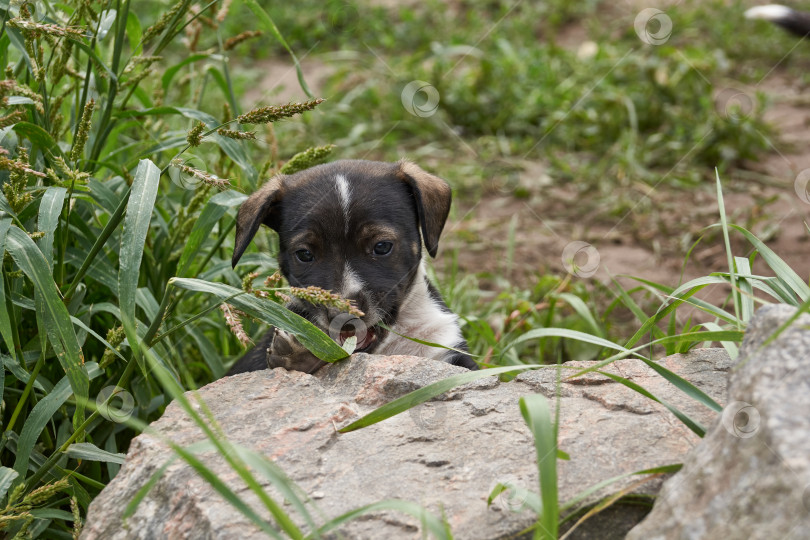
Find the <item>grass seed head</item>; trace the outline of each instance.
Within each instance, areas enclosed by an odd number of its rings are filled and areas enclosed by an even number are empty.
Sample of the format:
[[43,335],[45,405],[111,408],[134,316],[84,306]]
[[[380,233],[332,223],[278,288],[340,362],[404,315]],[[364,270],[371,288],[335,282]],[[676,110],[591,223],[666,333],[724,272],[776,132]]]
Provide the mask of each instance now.
[[230,181],[227,179],[220,178],[214,175],[198,169],[185,165],[180,159],[176,159],[171,162],[171,165],[177,168],[181,171],[199,180],[208,185],[224,189],[230,186]]
[[231,331],[246,349],[251,343],[251,341],[244,329],[242,325],[241,317],[246,316],[243,312],[235,309],[226,303],[224,303],[219,306],[223,313],[226,321]]
[[4,128],[15,124],[25,120],[27,115],[24,110],[16,110],[9,114],[4,116],[0,117],[0,128]]
[[82,157],[86,143],[89,137],[92,115],[95,104],[95,100],[91,98],[85,105],[81,118],[75,141],[69,158],[75,163]]
[[332,144],[324,146],[313,147],[294,155],[291,159],[284,164],[279,171],[282,174],[292,174],[299,171],[304,170],[322,162],[327,157],[328,157],[337,145]]
[[179,0],[170,10],[165,13],[151,26],[144,31],[141,41],[145,43],[156,36],[163,32],[170,22],[174,19],[177,14],[189,4],[189,0]]
[[254,109],[237,117],[238,122],[244,124],[262,124],[271,123],[281,119],[290,117],[313,109],[325,101],[322,97],[301,103],[292,102],[285,105],[269,106]]
[[206,126],[203,122],[199,122],[187,133],[187,141],[190,146],[195,147],[199,146],[202,142],[202,137],[205,130]]
[[339,295],[315,286],[311,286],[304,288],[294,287],[290,287],[290,294],[295,297],[308,301],[313,304],[322,305],[328,307],[334,307],[357,317],[363,317],[364,313],[357,308],[350,300],[345,299]]
[[71,28],[63,27],[53,24],[43,24],[34,22],[21,17],[7,20],[7,24],[35,37],[39,37],[45,35],[62,38],[67,37],[76,39],[80,39],[84,37],[84,30],[79,28]]
[[249,39],[263,35],[263,32],[257,31],[248,30],[226,40],[223,45],[223,49],[227,51],[233,49],[241,43]]
[[240,131],[230,130],[223,128],[217,130],[217,134],[230,138],[240,140],[256,140],[256,132],[246,132]]

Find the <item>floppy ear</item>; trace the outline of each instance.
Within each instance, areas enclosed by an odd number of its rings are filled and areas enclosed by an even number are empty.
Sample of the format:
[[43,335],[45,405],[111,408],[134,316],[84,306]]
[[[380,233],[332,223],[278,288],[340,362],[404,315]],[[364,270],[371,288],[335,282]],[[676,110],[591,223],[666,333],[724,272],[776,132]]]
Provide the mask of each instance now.
[[254,193],[240,206],[237,216],[236,234],[232,262],[234,268],[255,235],[259,227],[263,223],[274,229],[277,229],[280,211],[282,180],[284,176],[275,176],[263,185],[259,190]]
[[423,241],[430,256],[435,257],[437,253],[439,239],[450,209],[452,196],[451,188],[445,181],[438,177],[428,173],[415,164],[404,159],[399,162],[399,175],[411,188],[415,197]]

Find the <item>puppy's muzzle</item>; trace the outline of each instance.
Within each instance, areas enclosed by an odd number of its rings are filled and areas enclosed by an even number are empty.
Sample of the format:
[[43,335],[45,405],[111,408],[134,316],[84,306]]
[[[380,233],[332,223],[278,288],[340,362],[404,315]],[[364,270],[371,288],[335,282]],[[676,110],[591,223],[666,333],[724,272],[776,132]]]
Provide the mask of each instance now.
[[328,331],[329,336],[342,346],[351,336],[357,339],[355,351],[360,352],[369,350],[377,344],[381,337],[381,329],[375,325],[370,325],[362,319],[348,313],[329,309],[328,316],[330,321]]

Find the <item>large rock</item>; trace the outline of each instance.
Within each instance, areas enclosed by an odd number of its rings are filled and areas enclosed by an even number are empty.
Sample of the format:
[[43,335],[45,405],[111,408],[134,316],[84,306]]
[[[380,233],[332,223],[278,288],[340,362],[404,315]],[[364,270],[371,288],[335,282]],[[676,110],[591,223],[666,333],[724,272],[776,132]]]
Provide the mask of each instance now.
[[[518,496],[502,496],[488,509],[486,499],[497,482],[539,492],[534,441],[519,412],[519,397],[538,392],[555,401],[555,368],[523,373],[512,382],[501,383],[494,377],[482,379],[378,424],[342,435],[337,430],[386,402],[411,391],[465,370],[442,363],[413,357],[383,357],[358,354],[348,360],[324,368],[314,376],[279,368],[229,377],[210,384],[198,392],[231,441],[253,448],[276,462],[309,497],[323,521],[365,504],[396,498],[421,503],[437,516],[444,514],[458,539],[497,538],[519,532],[534,523],[535,517]],[[698,438],[662,406],[599,374],[561,383],[559,445],[572,459],[558,463],[560,501],[565,502],[586,488],[615,475],[680,462]],[[123,526],[122,512],[135,493],[172,454],[155,435],[143,434],[133,440],[124,467],[91,505],[82,539],[161,538],[264,538],[257,528],[219,496],[193,469],[178,460],[173,463]],[[666,358],[663,363],[717,399],[724,395],[729,359],[723,350],[708,349]],[[614,363],[609,370],[631,380],[706,425],[717,415],[686,397],[640,361],[626,360]],[[348,538],[419,538],[417,519],[385,510],[352,522],[341,529]],[[151,427],[184,447],[205,438],[176,403]],[[269,519],[256,498],[215,453],[206,453],[201,458],[254,508]],[[611,515],[614,537],[622,537],[641,517],[636,512],[628,522]],[[611,486],[615,489],[627,486],[638,477]],[[652,481],[643,487],[652,493],[659,487]],[[589,362],[566,364],[585,367]],[[292,506],[283,507],[294,515]]]
[[723,538],[728,539],[804,539],[810,537],[810,315],[802,315],[776,341],[763,348],[765,340],[795,313],[795,309],[787,306],[767,306],[760,309],[750,323],[743,342],[737,367],[732,370],[726,407],[711,431],[689,454],[682,469],[665,483],[652,512],[627,538],[634,540]]

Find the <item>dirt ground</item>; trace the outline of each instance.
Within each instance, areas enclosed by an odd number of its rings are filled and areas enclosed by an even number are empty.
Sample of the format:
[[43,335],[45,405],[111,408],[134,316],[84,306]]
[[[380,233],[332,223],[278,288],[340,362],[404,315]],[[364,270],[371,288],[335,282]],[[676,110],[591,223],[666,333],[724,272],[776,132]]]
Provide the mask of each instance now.
[[[729,269],[721,236],[715,230],[696,248],[684,270],[683,266],[689,246],[711,225],[720,220],[713,183],[691,191],[669,189],[663,184],[651,190],[646,184],[636,189],[637,206],[620,217],[600,215],[598,199],[584,205],[576,189],[553,186],[542,161],[521,161],[522,172],[516,180],[492,179],[492,188],[478,200],[458,198],[443,236],[442,253],[458,252],[458,271],[480,275],[482,288],[502,286],[505,281],[524,288],[533,284],[537,275],[546,272],[567,272],[562,253],[572,241],[585,242],[596,248],[575,257],[574,261],[581,266],[592,264],[596,252],[599,264],[593,273],[579,271],[578,279],[595,279],[607,283],[611,276],[628,274],[675,287],[683,279],[689,279]],[[810,95],[777,69],[755,87],[735,84],[745,92],[761,91],[769,95],[773,105],[766,111],[766,119],[776,128],[777,138],[772,141],[772,152],[723,178],[725,202],[730,221],[751,228],[805,280],[810,276],[810,206],[796,192],[797,178],[810,164]],[[252,66],[263,79],[246,94],[246,104],[276,103],[303,98],[293,67],[285,60],[271,59]],[[301,62],[309,85],[315,92],[335,70],[321,60],[306,57]],[[736,255],[748,255],[752,249],[741,237],[732,238]],[[526,199],[512,196],[514,180],[530,195]],[[440,256],[435,266],[440,273],[447,267],[450,258]],[[771,275],[760,263],[754,267],[755,273]]]
[[[544,271],[565,271],[562,255],[566,245],[574,241],[585,241],[598,251],[599,267],[591,278],[609,282],[609,274],[629,274],[673,286],[679,282],[688,249],[706,227],[720,220],[713,183],[705,188],[691,191],[671,190],[661,186],[647,193],[639,189],[639,211],[630,211],[620,218],[607,218],[596,213],[582,215],[575,190],[535,188],[528,201],[495,193],[476,201],[461,201],[454,220],[446,231],[445,248],[463,245],[460,266],[471,271],[501,274],[505,271],[511,243],[513,248],[510,280],[523,285],[536,273]],[[724,179],[724,198],[729,220],[743,226],[753,225],[753,231],[806,280],[810,274],[810,235],[805,224],[810,224],[810,205],[798,196],[796,186],[803,186],[801,171],[810,168],[810,107],[803,103],[797,90],[778,73],[760,84],[758,89],[769,94],[776,104],[767,111],[765,118],[777,128],[779,140],[773,142],[773,151],[758,162],[746,163],[746,169]],[[685,279],[729,269],[721,237],[710,232],[710,239],[696,248],[686,268]],[[544,166],[540,163],[527,163],[520,180],[522,185],[543,185]],[[732,238],[736,256],[749,255],[751,246],[740,238]],[[755,266],[754,271],[766,272],[765,267]],[[514,240],[510,241],[510,227],[514,230]]]

